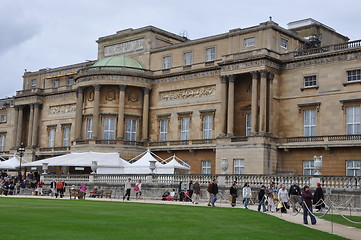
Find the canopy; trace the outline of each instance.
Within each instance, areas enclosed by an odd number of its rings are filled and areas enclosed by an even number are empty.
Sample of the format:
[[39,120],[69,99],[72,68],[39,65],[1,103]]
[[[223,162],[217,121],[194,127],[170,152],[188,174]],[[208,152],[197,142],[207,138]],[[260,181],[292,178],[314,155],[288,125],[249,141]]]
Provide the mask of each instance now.
[[110,153],[88,152],[82,153],[71,153],[63,155],[45,159],[24,164],[23,165],[27,167],[38,167],[43,165],[43,163],[48,163],[48,166],[76,166],[89,167],[92,165],[92,161],[96,161],[98,167],[102,166],[103,167],[124,167],[130,164],[124,160],[120,158],[118,153]]
[[0,169],[15,169],[19,167],[20,166],[20,162],[19,158],[15,155],[13,157],[5,161],[0,162]]

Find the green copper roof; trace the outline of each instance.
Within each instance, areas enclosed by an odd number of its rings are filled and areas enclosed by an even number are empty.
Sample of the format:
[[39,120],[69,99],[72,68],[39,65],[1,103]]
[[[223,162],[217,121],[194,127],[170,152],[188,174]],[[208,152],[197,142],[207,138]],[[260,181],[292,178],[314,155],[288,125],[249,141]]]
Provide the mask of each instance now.
[[115,67],[125,67],[138,68],[143,69],[142,65],[136,60],[132,58],[124,56],[113,56],[111,57],[107,57],[99,60],[92,66],[95,67],[100,67],[104,66]]

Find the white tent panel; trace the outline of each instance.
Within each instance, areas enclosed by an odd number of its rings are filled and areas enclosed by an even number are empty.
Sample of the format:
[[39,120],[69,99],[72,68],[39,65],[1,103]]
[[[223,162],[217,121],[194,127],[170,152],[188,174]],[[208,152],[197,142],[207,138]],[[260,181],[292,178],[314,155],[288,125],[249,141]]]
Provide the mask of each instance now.
[[0,169],[15,169],[19,167],[20,166],[20,162],[19,158],[15,155],[13,157],[5,161],[1,161],[0,164]]

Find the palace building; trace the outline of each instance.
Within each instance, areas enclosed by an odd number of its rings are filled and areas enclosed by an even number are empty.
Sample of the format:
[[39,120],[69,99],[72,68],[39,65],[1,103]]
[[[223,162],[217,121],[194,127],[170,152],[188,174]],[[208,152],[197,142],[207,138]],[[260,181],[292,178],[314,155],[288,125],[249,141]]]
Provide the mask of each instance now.
[[191,174],[218,174],[223,172],[222,165],[228,165],[227,174],[285,174],[310,175],[314,173],[314,156],[323,156],[322,175],[360,176],[361,148],[360,116],[361,98],[361,41],[351,41],[333,29],[313,19],[306,19],[289,23],[287,30],[271,20],[252,27],[232,29],[225,33],[193,40],[150,26],[137,29],[126,29],[98,39],[98,60],[24,73],[23,86],[12,98],[0,99],[0,154],[15,153],[22,142],[26,148],[25,159],[36,160],[72,152],[119,152],[122,158],[128,160],[148,149],[165,158],[175,154],[191,166]]

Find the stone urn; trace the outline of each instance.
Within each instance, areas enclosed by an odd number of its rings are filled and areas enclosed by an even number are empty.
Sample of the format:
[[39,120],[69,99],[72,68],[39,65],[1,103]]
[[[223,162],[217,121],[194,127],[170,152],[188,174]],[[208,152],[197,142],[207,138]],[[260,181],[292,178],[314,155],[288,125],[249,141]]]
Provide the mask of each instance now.
[[151,171],[152,175],[153,174],[156,167],[156,162],[157,161],[153,160],[148,161],[150,162],[150,166],[149,167]]
[[42,172],[43,175],[47,174],[48,168],[48,164],[50,163],[44,162],[43,161],[42,166],[43,174]]
[[221,160],[221,164],[222,174],[226,174],[226,172],[228,168],[229,164],[228,163],[228,159],[226,158],[222,158]]
[[315,174],[313,175],[321,175],[320,169],[321,170],[322,168],[322,156],[316,157],[318,156],[314,156],[314,164]]
[[90,174],[96,174],[97,168],[97,161],[92,161],[91,166],[92,173]]

